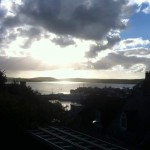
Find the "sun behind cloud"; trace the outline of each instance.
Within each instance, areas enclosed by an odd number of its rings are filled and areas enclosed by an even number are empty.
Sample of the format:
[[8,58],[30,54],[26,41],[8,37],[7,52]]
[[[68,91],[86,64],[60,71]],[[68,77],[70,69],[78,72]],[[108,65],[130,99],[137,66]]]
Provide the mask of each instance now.
[[[64,77],[107,78],[132,78],[136,72],[137,78],[141,78],[141,72],[143,72],[150,69],[150,40],[144,33],[149,33],[149,29],[145,28],[141,30],[141,26],[148,27],[150,23],[146,21],[150,14],[150,4],[149,0],[142,0],[138,1],[132,0],[81,0],[72,1],[70,0],[1,0],[0,15],[0,68],[5,69],[9,76],[42,76],[56,76],[60,78]],[[138,17],[142,19],[142,24],[137,25]],[[123,73],[124,77],[118,75]],[[136,30],[136,34],[133,28],[134,27]]]
[[39,41],[34,42],[30,48],[29,51],[31,56],[42,61],[44,63],[54,65],[59,67],[60,68],[68,68],[72,65],[76,63],[82,63],[87,60],[86,59],[84,56],[86,50],[87,50],[90,43],[84,42],[85,41],[79,42],[80,41],[76,40],[76,45],[71,45],[64,48],[65,47],[61,47],[52,42],[48,39],[44,39],[44,38]]

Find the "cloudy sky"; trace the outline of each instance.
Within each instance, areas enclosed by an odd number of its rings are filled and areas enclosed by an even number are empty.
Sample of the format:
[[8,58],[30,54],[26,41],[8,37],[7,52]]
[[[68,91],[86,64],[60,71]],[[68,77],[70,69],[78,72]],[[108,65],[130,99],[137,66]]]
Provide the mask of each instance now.
[[144,72],[150,69],[150,0],[0,0],[0,68],[6,72],[7,76],[18,77],[32,77],[47,76],[59,78],[73,77],[90,78],[144,78]]

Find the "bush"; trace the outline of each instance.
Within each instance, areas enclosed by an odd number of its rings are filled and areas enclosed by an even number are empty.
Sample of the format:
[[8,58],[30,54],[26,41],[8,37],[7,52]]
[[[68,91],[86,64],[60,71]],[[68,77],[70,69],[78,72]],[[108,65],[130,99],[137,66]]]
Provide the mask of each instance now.
[[5,86],[5,84],[7,81],[6,74],[5,76],[5,71],[0,70],[0,90],[3,90]]

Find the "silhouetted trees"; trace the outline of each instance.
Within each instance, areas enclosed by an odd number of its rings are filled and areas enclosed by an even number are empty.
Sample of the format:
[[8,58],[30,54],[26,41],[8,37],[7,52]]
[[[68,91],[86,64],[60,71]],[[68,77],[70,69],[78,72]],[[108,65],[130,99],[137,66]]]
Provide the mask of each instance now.
[[[17,130],[25,130],[25,129],[34,127],[42,125],[51,124],[55,121],[53,120],[59,120],[59,123],[62,123],[65,116],[65,111],[62,105],[60,104],[53,104],[41,97],[39,92],[38,91],[34,91],[31,87],[27,86],[24,84],[17,83],[17,82],[6,84],[6,77],[5,73],[1,71],[0,74],[1,91],[0,94],[0,122],[1,120],[0,128],[2,129],[4,128],[8,130],[10,128],[16,131]],[[5,90],[3,90],[4,88],[5,86]]]
[[2,71],[0,68],[0,90],[3,90],[6,82],[7,80],[5,73],[5,71]]

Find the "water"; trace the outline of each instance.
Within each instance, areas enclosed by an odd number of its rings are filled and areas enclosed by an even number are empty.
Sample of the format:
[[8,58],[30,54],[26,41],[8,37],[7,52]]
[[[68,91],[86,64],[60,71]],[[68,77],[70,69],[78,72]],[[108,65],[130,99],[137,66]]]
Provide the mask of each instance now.
[[82,105],[71,101],[67,101],[53,100],[48,101],[52,103],[57,103],[57,102],[61,103],[61,104],[65,109],[66,110],[68,111],[71,110],[71,104],[78,106],[82,106]]
[[64,81],[60,81],[58,82],[27,82],[27,86],[30,86],[33,90],[37,90],[38,91],[42,94],[50,94],[55,93],[53,94],[60,93],[69,94],[71,89],[77,89],[79,87],[96,87],[101,88],[105,87],[120,88],[128,88],[132,89],[135,84],[117,84],[101,83],[96,83],[82,82],[78,82]]

